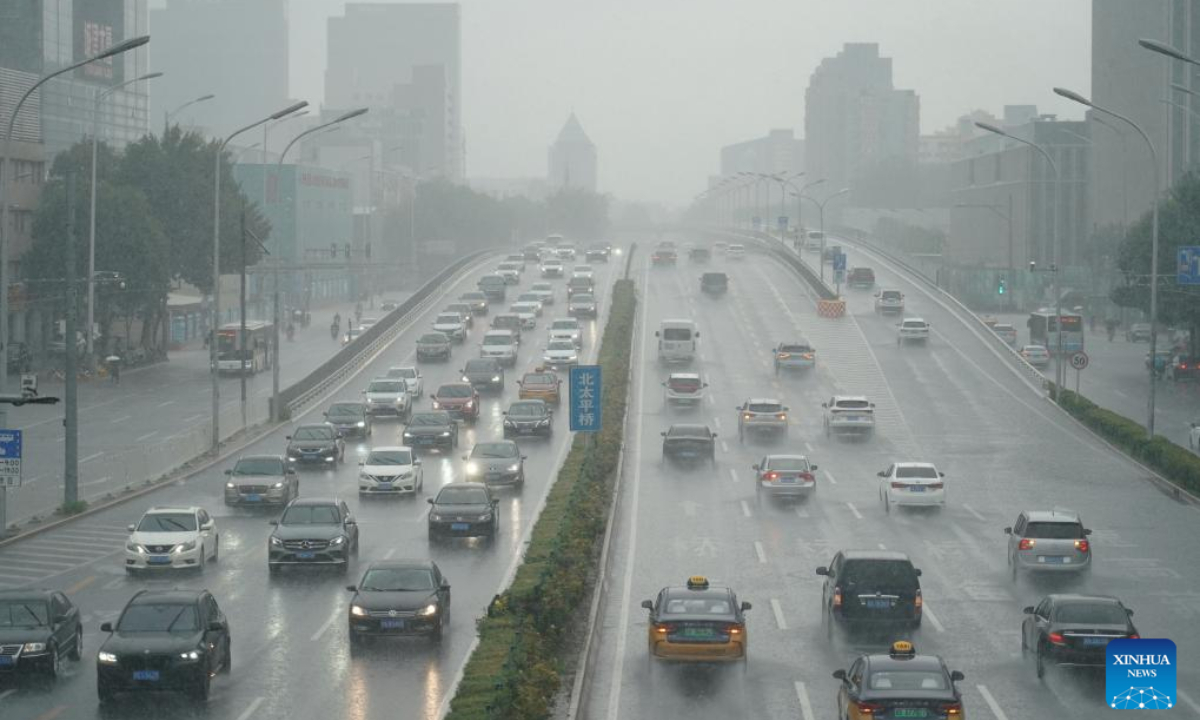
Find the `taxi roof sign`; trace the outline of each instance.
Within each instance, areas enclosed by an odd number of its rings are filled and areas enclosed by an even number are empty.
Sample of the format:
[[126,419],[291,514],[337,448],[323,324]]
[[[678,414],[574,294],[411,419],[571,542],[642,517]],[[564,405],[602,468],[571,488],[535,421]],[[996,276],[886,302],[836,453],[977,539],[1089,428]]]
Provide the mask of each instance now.
[[910,642],[901,640],[902,641],[895,641],[891,646],[890,655],[894,658],[914,657],[916,653],[914,645]]
[[709,588],[709,580],[704,576],[690,576],[687,581],[687,588],[695,590],[704,590]]

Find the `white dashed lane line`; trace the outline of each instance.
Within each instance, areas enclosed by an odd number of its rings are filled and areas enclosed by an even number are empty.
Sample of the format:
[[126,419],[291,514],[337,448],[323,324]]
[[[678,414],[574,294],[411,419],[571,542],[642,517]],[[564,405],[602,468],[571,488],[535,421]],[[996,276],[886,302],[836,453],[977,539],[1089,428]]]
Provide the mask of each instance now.
[[800,704],[802,720],[815,720],[810,700],[807,691],[804,681],[795,681],[794,685],[797,697]]
[[977,519],[981,521],[986,522],[987,518],[977,511],[972,507],[966,503],[961,503],[962,508],[971,514]]
[[834,476],[827,470],[823,471],[826,478],[830,483],[835,485],[838,484]]
[[745,500],[741,500],[740,504],[742,511],[744,517],[749,518],[753,515],[748,504]]
[[736,483],[739,479],[736,472],[733,468],[729,468],[729,473],[732,481]]
[[776,624],[780,630],[787,630],[788,628],[779,600],[775,598],[771,598],[770,603]]
[[257,697],[251,703],[238,717],[237,720],[247,720],[257,711],[259,707],[264,701],[264,697]]
[[929,621],[938,632],[945,632],[945,628],[937,617],[932,611],[930,607],[927,603],[923,603],[923,616],[929,620]]
[[864,519],[862,515],[853,503],[847,502],[846,504],[847,506],[855,517],[860,520]]
[[999,720],[1008,720],[1006,715],[985,685],[980,684],[975,686],[994,716]]
[[765,549],[761,541],[755,541],[754,544],[755,552],[758,558],[759,564],[765,564],[767,560],[765,553]]

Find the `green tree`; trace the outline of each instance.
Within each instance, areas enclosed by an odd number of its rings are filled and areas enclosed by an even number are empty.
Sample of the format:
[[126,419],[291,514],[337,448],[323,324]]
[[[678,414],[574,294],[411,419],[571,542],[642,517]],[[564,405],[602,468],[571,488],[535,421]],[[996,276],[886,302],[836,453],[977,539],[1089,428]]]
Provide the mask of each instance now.
[[[1175,276],[1178,248],[1185,245],[1197,245],[1196,228],[1200,226],[1200,177],[1190,172],[1177,182],[1168,198],[1159,204],[1158,302],[1158,318],[1161,323],[1190,328],[1192,355],[1200,354],[1200,287],[1176,285]],[[1118,253],[1117,264],[1125,282],[1111,293],[1111,298],[1117,305],[1149,311],[1152,246],[1151,216],[1148,211],[1131,228]]]

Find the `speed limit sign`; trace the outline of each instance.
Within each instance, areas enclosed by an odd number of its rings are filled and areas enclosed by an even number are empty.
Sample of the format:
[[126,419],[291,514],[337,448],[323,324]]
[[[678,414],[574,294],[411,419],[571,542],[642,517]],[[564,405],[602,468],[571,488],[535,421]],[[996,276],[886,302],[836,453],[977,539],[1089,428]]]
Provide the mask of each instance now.
[[1071,366],[1078,371],[1080,371],[1087,368],[1089,363],[1089,357],[1084,351],[1077,351],[1071,355],[1070,360]]

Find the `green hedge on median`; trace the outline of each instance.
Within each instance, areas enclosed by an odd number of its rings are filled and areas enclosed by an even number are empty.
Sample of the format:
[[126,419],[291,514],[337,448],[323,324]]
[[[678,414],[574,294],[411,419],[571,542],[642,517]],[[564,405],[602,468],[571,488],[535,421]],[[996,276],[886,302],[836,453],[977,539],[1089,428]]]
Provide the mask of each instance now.
[[529,545],[511,586],[493,601],[487,616],[478,621],[479,644],[468,662],[447,720],[519,719],[532,720],[549,717],[561,677],[564,641],[571,628],[570,621],[587,600],[598,544],[605,530],[614,480],[622,442],[636,304],[633,281],[620,279],[614,285],[610,310],[598,359],[603,372],[602,431],[593,439],[577,436],[534,528]]
[[1200,494],[1200,457],[1161,436],[1155,436],[1152,440],[1147,438],[1145,428],[1140,424],[1105,408],[1100,407],[1083,396],[1064,389],[1057,399],[1060,406],[1098,434],[1136,459],[1158,472],[1171,482],[1190,492]]

